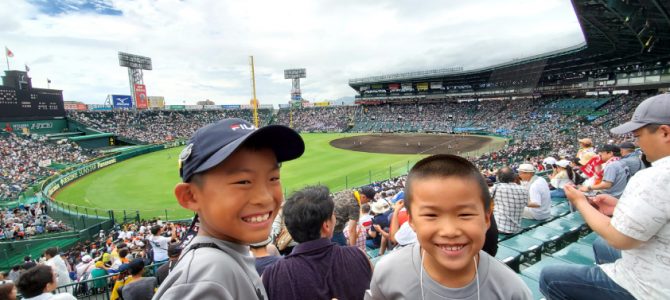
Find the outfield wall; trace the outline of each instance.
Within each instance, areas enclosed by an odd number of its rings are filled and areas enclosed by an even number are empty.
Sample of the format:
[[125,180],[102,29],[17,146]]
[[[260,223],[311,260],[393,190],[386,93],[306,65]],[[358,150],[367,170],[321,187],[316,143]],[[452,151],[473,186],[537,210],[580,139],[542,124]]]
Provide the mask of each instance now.
[[[41,196],[49,200],[50,205],[58,207],[63,211],[75,212],[77,216],[86,216],[98,219],[100,216],[97,211],[85,207],[81,207],[64,203],[60,203],[52,197],[56,192],[70,183],[80,178],[93,172],[108,166],[131,158],[150,153],[176,147],[183,146],[186,141],[181,140],[158,145],[149,145],[141,148],[137,148],[113,155],[103,157],[70,168],[54,176],[48,178],[41,184]],[[108,219],[118,217],[113,215],[113,213],[109,214],[109,218],[103,211],[103,217]],[[77,227],[77,222],[72,223]]]

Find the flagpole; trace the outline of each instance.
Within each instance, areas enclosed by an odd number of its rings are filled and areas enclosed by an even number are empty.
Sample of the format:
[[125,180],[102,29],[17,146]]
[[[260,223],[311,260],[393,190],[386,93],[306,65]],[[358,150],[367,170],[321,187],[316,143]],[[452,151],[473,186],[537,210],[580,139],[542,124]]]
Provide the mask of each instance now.
[[11,70],[10,69],[10,67],[7,53],[6,52],[6,57],[7,67],[7,71]]

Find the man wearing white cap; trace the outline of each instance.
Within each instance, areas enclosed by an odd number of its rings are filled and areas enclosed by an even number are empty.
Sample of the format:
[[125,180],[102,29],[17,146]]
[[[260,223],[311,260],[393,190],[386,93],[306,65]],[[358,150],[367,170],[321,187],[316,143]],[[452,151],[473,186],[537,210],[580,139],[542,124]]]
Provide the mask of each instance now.
[[544,220],[550,217],[551,203],[551,199],[549,187],[547,181],[543,178],[535,175],[536,170],[532,164],[521,164],[518,168],[519,177],[522,181],[522,185],[528,189],[530,200],[526,208],[524,208],[523,217],[529,219]]
[[[644,101],[636,108],[631,121],[610,130],[615,134],[633,133],[640,147],[652,163],[652,167],[639,171],[630,180],[619,200],[607,195],[598,195],[593,200],[595,207],[590,204],[583,193],[571,186],[566,186],[565,191],[568,198],[580,212],[586,222],[602,239],[597,239],[593,245],[597,266],[557,265],[548,266],[543,269],[540,276],[540,291],[550,299],[670,299],[670,287],[667,283],[667,278],[670,273],[670,229],[668,223],[670,219],[670,138],[670,94],[662,94],[650,98]],[[611,218],[607,216],[608,212],[614,212]],[[621,250],[620,256],[616,250]]]
[[76,267],[77,279],[80,280],[88,275],[92,271],[95,266],[91,256],[87,254],[82,257],[81,261]]
[[564,186],[573,182],[568,172],[572,171],[569,167],[570,161],[563,159],[555,163],[555,167],[553,173],[549,176],[551,184],[555,189],[550,192],[551,198],[564,198],[565,194],[563,190]]

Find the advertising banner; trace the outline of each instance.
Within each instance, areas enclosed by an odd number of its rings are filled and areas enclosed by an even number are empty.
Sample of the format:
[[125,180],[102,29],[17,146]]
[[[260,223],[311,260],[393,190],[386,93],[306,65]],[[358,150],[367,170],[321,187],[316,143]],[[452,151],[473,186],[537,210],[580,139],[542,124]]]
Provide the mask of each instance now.
[[129,109],[133,107],[131,95],[111,95],[112,97],[112,103],[114,108],[124,108]]
[[259,106],[259,109],[274,109],[273,105],[271,104],[263,104]]
[[420,91],[427,91],[428,89],[429,84],[427,83],[417,83],[417,90]]
[[240,105],[221,105],[221,108],[226,109],[240,109]]
[[76,110],[83,111],[89,110],[88,109],[88,105],[87,105],[83,103],[78,103],[76,107]]
[[401,86],[402,90],[413,90],[412,83],[402,83]]
[[38,161],[38,166],[45,168],[50,166],[52,163],[51,159],[46,159]]
[[327,101],[323,101],[325,102],[314,102],[313,105],[319,107],[323,107],[328,106],[331,104]]
[[204,109],[211,110],[218,110],[222,108],[218,105],[204,105]]
[[64,102],[64,109],[67,110],[77,110],[77,103],[75,102]]
[[5,122],[3,126],[1,126],[5,131],[10,132],[20,133],[21,132],[30,133],[30,132],[43,134],[48,133],[53,133],[62,132],[67,126],[67,121],[62,119],[60,120],[47,120],[33,121],[11,122]]
[[165,106],[165,100],[163,96],[149,96],[148,99],[149,108],[164,108]]
[[169,108],[167,109],[172,110],[183,110],[185,109],[185,105],[171,105],[167,107]]
[[442,82],[431,82],[430,84],[430,88],[436,90],[442,89]]
[[134,86],[136,106],[139,109],[147,109],[148,107],[148,101],[146,93],[146,89],[145,85],[141,84],[135,84]]
[[373,89],[382,89],[383,87],[383,85],[381,84],[372,84],[371,87]]
[[363,91],[369,90],[371,88],[367,85],[363,85],[365,86],[360,86],[359,90],[362,92]]
[[400,84],[398,83],[390,83],[389,85],[388,83],[388,87],[390,91],[392,91],[399,90],[400,88]]

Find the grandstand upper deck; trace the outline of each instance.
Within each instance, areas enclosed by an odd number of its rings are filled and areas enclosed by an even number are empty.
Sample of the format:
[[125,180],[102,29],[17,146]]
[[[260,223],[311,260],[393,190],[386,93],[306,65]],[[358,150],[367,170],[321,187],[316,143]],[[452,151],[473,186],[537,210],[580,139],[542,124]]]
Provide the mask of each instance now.
[[487,97],[541,94],[559,94],[569,92],[605,91],[615,89],[653,89],[670,87],[670,3],[654,0],[628,1],[574,0],[572,2],[586,42],[571,47],[483,68],[445,73],[428,71],[418,74],[397,74],[351,79],[348,84],[359,93],[356,100],[361,101],[415,98],[421,100],[441,99],[459,97]]

